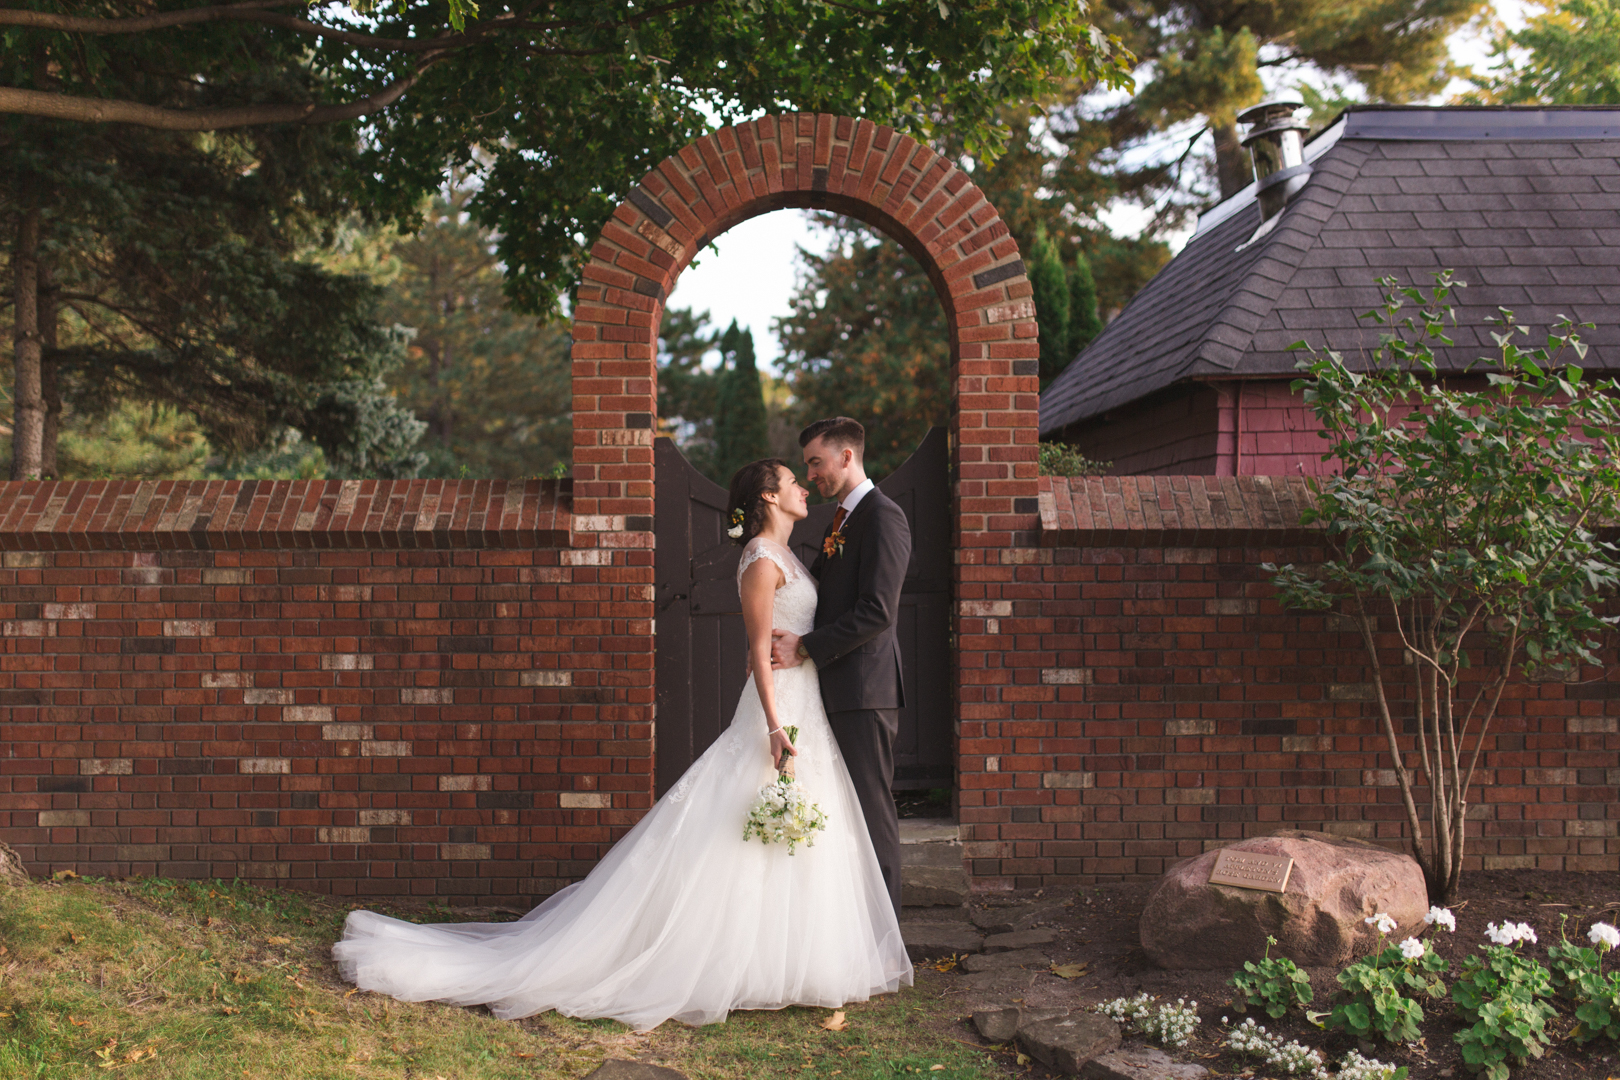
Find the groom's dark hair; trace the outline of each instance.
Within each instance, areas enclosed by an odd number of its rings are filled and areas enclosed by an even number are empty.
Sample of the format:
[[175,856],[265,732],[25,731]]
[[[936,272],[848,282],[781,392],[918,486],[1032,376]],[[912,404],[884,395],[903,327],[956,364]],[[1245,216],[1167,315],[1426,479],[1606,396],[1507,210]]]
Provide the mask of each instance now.
[[864,456],[865,434],[863,426],[857,421],[851,418],[841,416],[816,420],[799,434],[799,446],[804,447],[817,438],[821,438],[831,447],[854,449],[856,460],[862,460]]

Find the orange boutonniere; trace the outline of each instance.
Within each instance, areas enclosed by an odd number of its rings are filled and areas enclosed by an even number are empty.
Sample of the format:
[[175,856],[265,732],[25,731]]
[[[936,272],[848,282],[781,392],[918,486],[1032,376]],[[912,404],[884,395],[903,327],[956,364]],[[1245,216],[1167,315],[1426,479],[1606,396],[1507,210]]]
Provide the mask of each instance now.
[[835,530],[827,535],[823,542],[822,551],[825,556],[830,557],[841,555],[845,544],[845,536],[841,530]]

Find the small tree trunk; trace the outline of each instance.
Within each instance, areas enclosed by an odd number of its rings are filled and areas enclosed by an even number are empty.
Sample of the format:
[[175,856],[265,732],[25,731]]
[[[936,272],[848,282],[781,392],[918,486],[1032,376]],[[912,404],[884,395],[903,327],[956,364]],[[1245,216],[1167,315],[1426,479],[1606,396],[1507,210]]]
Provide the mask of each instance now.
[[37,209],[30,209],[20,215],[12,263],[14,282],[14,408],[11,480],[31,480],[40,478],[45,407],[43,402],[41,378],[41,340],[39,324],[38,253],[41,215]]
[[60,307],[60,290],[54,280],[48,260],[38,259],[40,333],[42,350],[41,365],[41,390],[45,411],[41,443],[41,477],[45,479],[61,479],[57,458],[57,448],[63,404],[57,376],[57,366],[54,355],[58,345],[58,327]]

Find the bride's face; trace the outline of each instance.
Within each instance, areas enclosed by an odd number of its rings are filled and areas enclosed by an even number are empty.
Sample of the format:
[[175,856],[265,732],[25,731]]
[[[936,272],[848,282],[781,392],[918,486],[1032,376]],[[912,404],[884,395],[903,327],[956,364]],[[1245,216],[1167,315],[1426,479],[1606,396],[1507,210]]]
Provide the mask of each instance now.
[[805,518],[808,513],[808,491],[799,484],[793,472],[785,466],[780,466],[778,478],[778,489],[776,493],[776,506],[787,516],[795,521]]

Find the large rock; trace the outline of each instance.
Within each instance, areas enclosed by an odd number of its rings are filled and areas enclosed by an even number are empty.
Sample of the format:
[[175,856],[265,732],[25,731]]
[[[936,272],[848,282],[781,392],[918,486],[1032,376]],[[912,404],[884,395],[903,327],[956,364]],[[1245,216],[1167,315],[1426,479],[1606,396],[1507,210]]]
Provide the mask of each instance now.
[[1035,929],[991,935],[982,941],[982,951],[989,953],[1003,952],[1037,947],[1054,943],[1057,939],[1057,932],[1049,928]]
[[1202,1080],[1210,1074],[1205,1067],[1196,1064],[1176,1062],[1161,1050],[1151,1047],[1133,1045],[1125,1046],[1097,1057],[1081,1068],[1081,1076],[1087,1080]]
[[969,891],[965,871],[958,865],[953,867],[911,866],[902,868],[902,903],[904,907],[959,906],[967,901]]
[[1117,1048],[1121,1040],[1120,1030],[1115,1022],[1106,1016],[1088,1012],[1071,1012],[1062,1017],[1022,1025],[1017,1031],[1017,1044],[1030,1056],[1060,1073],[1078,1074],[1088,1062]]
[[1026,1009],[1011,1004],[999,1007],[975,1010],[971,1018],[980,1035],[989,1041],[1003,1043],[1011,1040],[1022,1026],[1064,1016],[1070,1011],[1062,1008],[1048,1008]]
[[1148,899],[1139,923],[1143,948],[1155,963],[1169,969],[1238,969],[1246,960],[1259,960],[1265,952],[1267,935],[1279,939],[1271,955],[1287,957],[1299,965],[1337,967],[1377,947],[1377,933],[1363,921],[1378,912],[1390,915],[1398,923],[1394,941],[1418,931],[1429,905],[1422,871],[1414,859],[1359,840],[1322,833],[1287,831],[1234,844],[1228,850],[1291,856],[1295,863],[1284,893],[1209,884],[1208,879],[1218,853],[1212,850],[1171,867]]
[[961,986],[967,991],[965,1004],[969,1012],[997,1009],[1020,1003],[1028,993],[1037,977],[1037,972],[1015,967],[999,969],[967,975],[960,980]]

